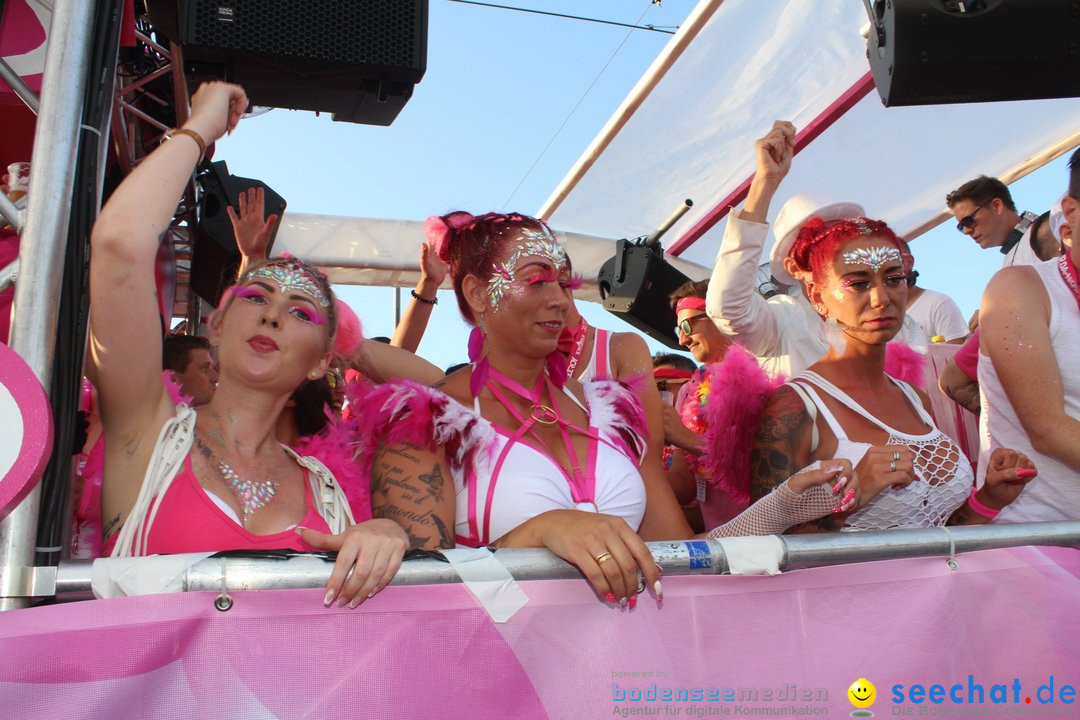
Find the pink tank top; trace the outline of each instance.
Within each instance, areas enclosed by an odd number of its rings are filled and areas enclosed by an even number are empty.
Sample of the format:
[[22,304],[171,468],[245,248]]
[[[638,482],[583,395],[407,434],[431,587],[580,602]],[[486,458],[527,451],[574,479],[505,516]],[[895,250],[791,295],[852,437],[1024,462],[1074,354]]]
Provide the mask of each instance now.
[[[309,545],[292,529],[268,535],[256,535],[246,530],[216,505],[199,482],[192,470],[190,456],[185,458],[183,468],[168,487],[150,531],[147,543],[147,554],[167,554],[262,549],[286,549],[304,552],[320,552],[319,548]],[[329,527],[313,505],[307,474],[308,470],[304,468],[304,480],[306,513],[298,525],[329,534]]]

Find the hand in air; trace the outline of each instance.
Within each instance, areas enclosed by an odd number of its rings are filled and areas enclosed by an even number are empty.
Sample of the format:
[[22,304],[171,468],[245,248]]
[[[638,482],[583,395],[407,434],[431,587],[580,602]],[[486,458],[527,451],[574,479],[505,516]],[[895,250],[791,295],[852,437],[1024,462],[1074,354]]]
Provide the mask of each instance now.
[[338,553],[327,587],[324,604],[330,606],[337,598],[340,606],[348,605],[354,608],[383,588],[392,580],[400,566],[409,542],[405,531],[394,521],[383,519],[375,519],[352,525],[344,533],[330,535],[306,528],[298,528],[297,532],[304,541],[319,549]]
[[835,504],[831,512],[840,513],[849,511],[857,507],[860,499],[858,474],[853,471],[850,461],[842,458],[823,461],[800,471],[788,479],[787,483],[790,490],[799,495],[812,488],[826,484]]
[[984,484],[977,499],[989,508],[997,510],[1006,507],[1017,498],[1024,488],[1037,474],[1035,467],[1029,458],[1023,453],[1012,449],[998,448],[993,450],[987,465]]
[[191,114],[184,126],[197,131],[208,145],[214,142],[227,133],[231,133],[248,107],[248,100],[244,90],[240,86],[219,81],[214,81],[201,84],[191,99]]
[[554,510],[541,515],[544,527],[539,537],[544,546],[560,557],[577,566],[599,596],[614,604],[632,608],[636,606],[639,572],[645,577],[645,586],[656,590],[658,602],[662,602],[662,590],[658,584],[661,572],[645,544],[623,519],[618,517],[575,510]]
[[901,445],[884,445],[870,448],[855,468],[855,472],[861,480],[861,506],[865,506],[878,494],[890,487],[897,490],[909,484],[916,479],[914,469],[914,453],[908,447]]
[[449,271],[449,265],[442,260],[434,249],[426,242],[421,244],[421,257],[420,261],[422,281],[428,281],[436,286],[441,286],[445,279]]
[[769,134],[755,142],[755,156],[756,176],[777,185],[789,172],[793,155],[796,131],[794,125],[787,121],[775,121]]
[[265,193],[262,187],[252,187],[238,195],[238,212],[228,205],[226,209],[234,230],[234,234],[240,253],[248,259],[260,260],[266,257],[270,235],[279,215],[273,214],[264,219],[265,209]]

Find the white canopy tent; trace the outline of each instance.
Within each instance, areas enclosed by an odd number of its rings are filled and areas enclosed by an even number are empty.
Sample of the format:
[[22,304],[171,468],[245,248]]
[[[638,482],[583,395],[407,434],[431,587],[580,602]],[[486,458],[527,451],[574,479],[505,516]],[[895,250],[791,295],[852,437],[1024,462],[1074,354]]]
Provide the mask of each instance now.
[[[1080,99],[896,108],[884,108],[876,92],[869,88],[866,42],[859,30],[869,23],[862,3],[855,0],[703,0],[540,211],[555,227],[585,233],[647,234],[686,197],[697,204],[670,232],[664,243],[677,253],[696,241],[683,257],[710,265],[722,233],[722,223],[705,231],[706,219],[719,221],[753,171],[753,142],[770,128],[773,119],[789,119],[803,133],[808,127],[822,133],[802,149],[774,202],[774,210],[795,193],[817,188],[838,199],[854,199],[911,238],[942,220],[945,192],[982,172],[1011,182],[1080,144]],[[841,100],[858,98],[858,91],[870,90],[845,113]]]
[[[384,220],[289,212],[284,215],[273,249],[274,253],[288,252],[322,267],[334,284],[378,286],[411,286],[419,279],[419,245],[423,240],[422,223],[418,221]],[[575,295],[581,299],[597,301],[599,297],[596,281],[599,268],[613,253],[613,240],[574,233],[557,233],[570,255],[576,272],[582,273],[586,285]],[[711,269],[687,261],[675,259],[674,264],[691,279],[699,280],[707,277]]]

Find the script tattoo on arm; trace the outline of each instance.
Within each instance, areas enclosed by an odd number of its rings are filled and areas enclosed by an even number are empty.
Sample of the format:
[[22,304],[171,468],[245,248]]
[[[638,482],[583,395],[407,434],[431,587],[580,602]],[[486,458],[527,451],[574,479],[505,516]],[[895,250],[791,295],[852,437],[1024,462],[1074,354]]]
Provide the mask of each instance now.
[[453,525],[455,508],[453,492],[447,492],[442,463],[436,454],[413,445],[400,444],[379,449],[372,472],[371,498],[374,517],[392,519],[404,528],[410,539],[410,548],[429,550],[454,547]]
[[102,539],[106,540],[119,529],[120,519],[120,515],[116,515],[104,525],[102,532]]
[[811,420],[800,397],[791,388],[781,387],[770,396],[763,411],[756,436],[752,445],[750,467],[750,488],[751,502],[759,499],[807,464],[808,458],[798,458],[800,442],[811,429]]

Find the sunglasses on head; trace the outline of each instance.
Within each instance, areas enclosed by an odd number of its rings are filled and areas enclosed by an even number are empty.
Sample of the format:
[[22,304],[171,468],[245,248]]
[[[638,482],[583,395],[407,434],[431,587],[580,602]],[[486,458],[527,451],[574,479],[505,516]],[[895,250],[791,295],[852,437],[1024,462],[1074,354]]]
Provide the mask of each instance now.
[[986,207],[986,204],[981,204],[973,212],[959,219],[957,223],[957,229],[962,232],[966,229],[973,229],[976,223],[975,217],[978,211]]
[[677,324],[676,329],[678,334],[687,335],[693,334],[694,330],[692,323],[707,316],[703,313],[698,315],[684,319]]

